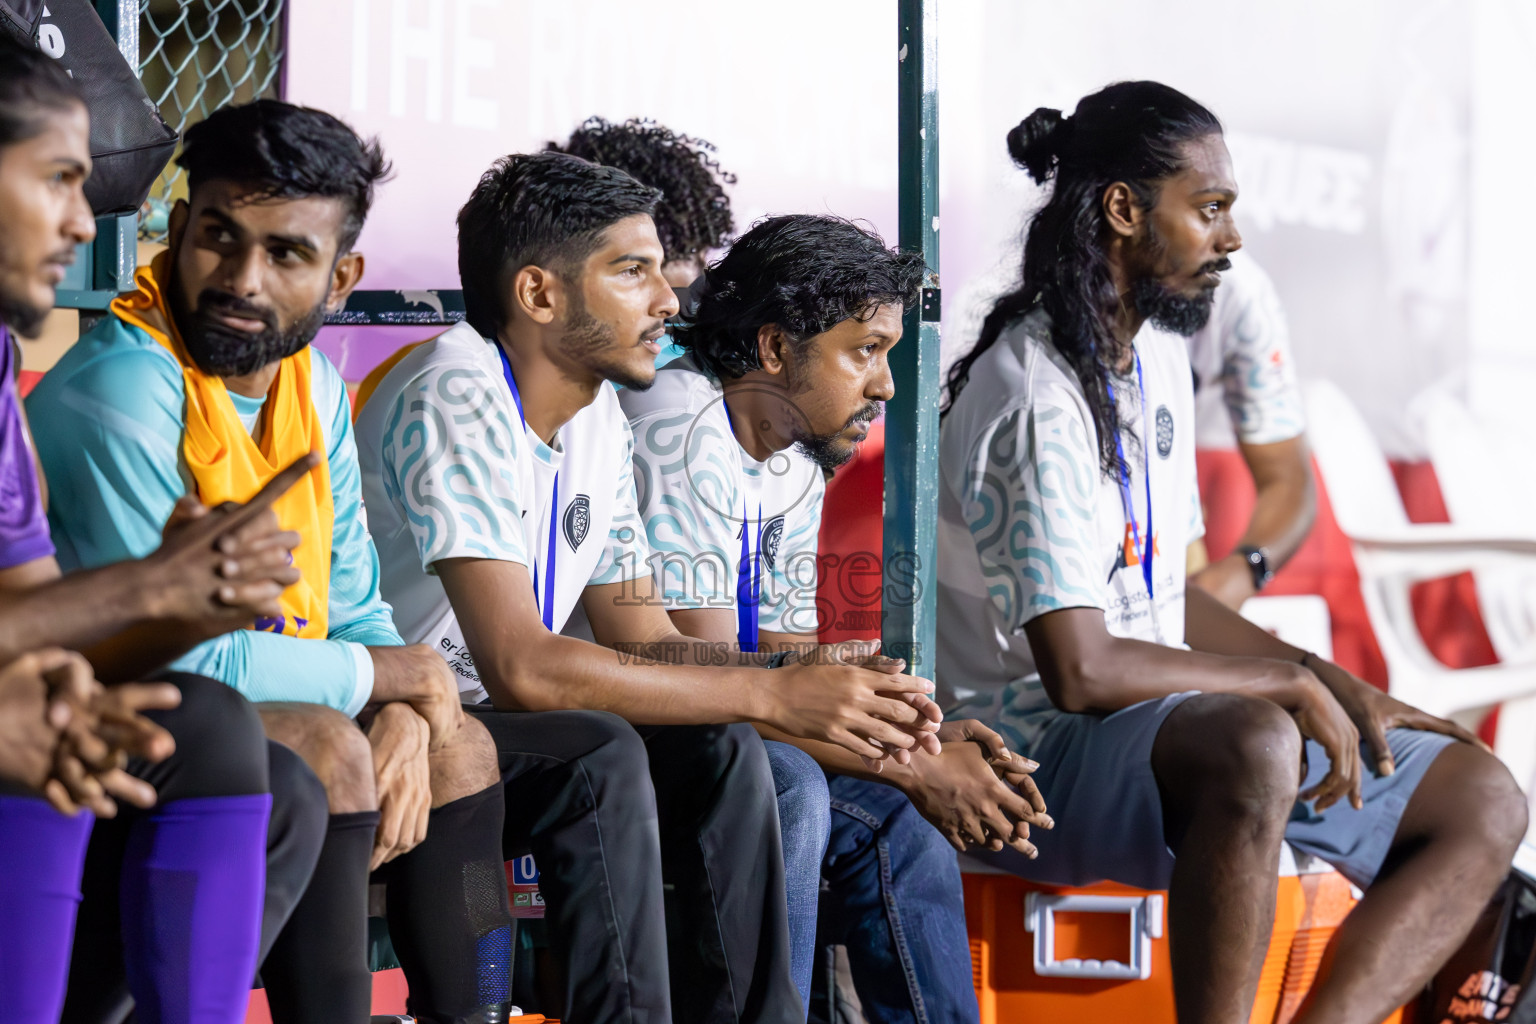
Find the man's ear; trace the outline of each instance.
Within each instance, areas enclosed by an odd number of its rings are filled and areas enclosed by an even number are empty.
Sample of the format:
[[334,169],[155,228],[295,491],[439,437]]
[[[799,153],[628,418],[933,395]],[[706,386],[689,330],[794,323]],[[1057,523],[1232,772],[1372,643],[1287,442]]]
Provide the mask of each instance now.
[[763,371],[773,375],[779,375],[785,371],[789,355],[787,349],[789,340],[782,328],[776,324],[765,324],[760,327],[757,336],[757,344],[759,361]]
[[522,267],[513,277],[510,284],[511,300],[508,304],[509,313],[518,311],[542,326],[554,323],[562,313],[566,298],[564,294],[564,283],[555,272],[533,265]]
[[168,248],[178,249],[190,219],[190,209],[186,199],[177,199],[170,212],[168,221],[167,240]]
[[344,308],[348,297],[360,282],[365,269],[365,258],[361,252],[354,251],[346,254],[338,259],[332,273],[330,288],[326,296],[325,305],[327,312],[334,313]]
[[1114,182],[1105,189],[1102,200],[1102,206],[1108,226],[1113,233],[1124,238],[1133,238],[1139,233],[1146,211],[1142,208],[1130,186],[1124,182]]

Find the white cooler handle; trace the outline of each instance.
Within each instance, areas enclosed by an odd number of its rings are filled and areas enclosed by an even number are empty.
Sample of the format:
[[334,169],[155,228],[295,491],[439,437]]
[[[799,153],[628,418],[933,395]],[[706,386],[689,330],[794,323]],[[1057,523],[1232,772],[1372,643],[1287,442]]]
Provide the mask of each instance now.
[[[1034,971],[1038,976],[1107,980],[1146,980],[1151,975],[1151,941],[1163,935],[1163,897],[1159,893],[1146,896],[1064,895],[1029,893],[1025,901],[1025,929],[1034,933]],[[1130,963],[1079,959],[1057,960],[1055,956],[1054,915],[1058,912],[1122,913],[1129,918],[1130,938]]]

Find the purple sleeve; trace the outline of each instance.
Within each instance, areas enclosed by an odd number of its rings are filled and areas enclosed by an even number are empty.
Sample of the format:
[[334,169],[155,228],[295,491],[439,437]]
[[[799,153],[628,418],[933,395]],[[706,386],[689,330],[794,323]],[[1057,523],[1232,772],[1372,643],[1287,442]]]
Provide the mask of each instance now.
[[0,569],[9,568],[54,554],[38,481],[35,461],[26,433],[20,409],[16,380],[15,352],[10,334],[0,327]]

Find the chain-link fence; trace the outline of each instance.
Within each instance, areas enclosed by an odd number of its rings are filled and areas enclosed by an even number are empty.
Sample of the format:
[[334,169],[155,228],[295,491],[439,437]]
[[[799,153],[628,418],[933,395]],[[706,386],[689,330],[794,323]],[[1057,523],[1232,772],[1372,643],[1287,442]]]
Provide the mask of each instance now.
[[[139,37],[140,75],[145,89],[171,127],[180,132],[222,106],[278,95],[283,54],[283,20],[285,0],[139,0]],[[187,192],[183,172],[171,162],[154,185],[139,223],[140,239],[158,241],[164,238],[170,206]]]

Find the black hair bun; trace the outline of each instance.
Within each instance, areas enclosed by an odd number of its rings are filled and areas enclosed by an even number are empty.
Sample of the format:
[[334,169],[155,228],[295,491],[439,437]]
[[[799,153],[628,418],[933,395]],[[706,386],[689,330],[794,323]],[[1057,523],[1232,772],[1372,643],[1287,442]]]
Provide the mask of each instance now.
[[1060,110],[1040,107],[1020,122],[1007,135],[1008,150],[1013,160],[1028,173],[1036,183],[1042,184],[1051,177],[1059,161],[1064,138],[1070,126]]

